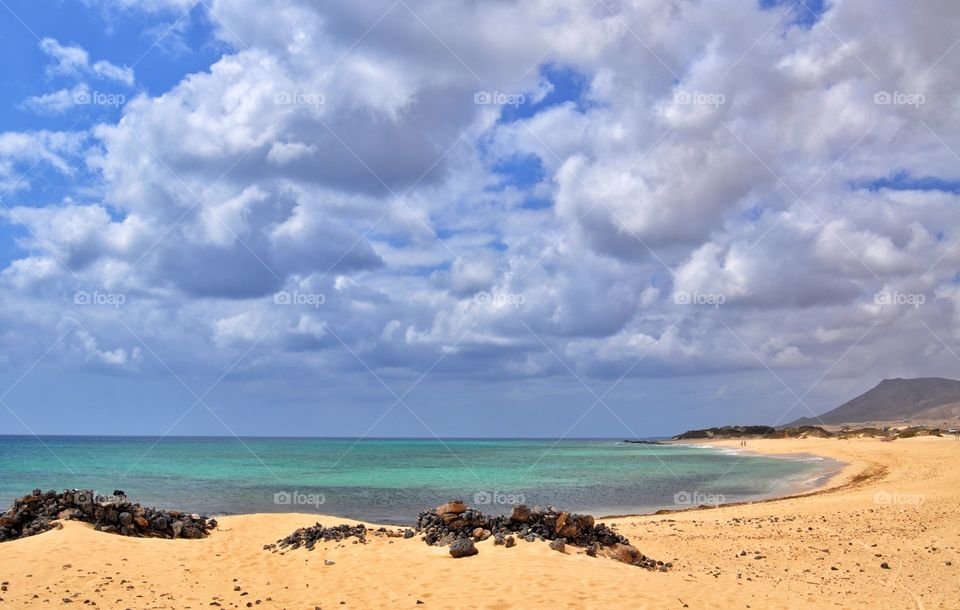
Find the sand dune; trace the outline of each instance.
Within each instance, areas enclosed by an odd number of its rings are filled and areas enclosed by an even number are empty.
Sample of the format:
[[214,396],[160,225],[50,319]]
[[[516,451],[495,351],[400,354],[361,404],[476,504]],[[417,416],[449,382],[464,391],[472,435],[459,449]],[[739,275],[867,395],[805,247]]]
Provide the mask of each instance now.
[[372,537],[366,546],[343,541],[274,555],[261,547],[319,519],[326,525],[345,520],[301,514],[233,516],[220,519],[220,530],[204,540],[133,539],[96,532],[86,525],[69,521],[61,529],[0,546],[0,580],[7,582],[0,608],[37,608],[90,602],[101,608],[237,608],[302,609],[423,607],[428,608],[956,608],[960,605],[960,444],[951,439],[918,438],[885,443],[870,439],[843,441],[828,439],[750,441],[749,450],[783,454],[805,452],[840,458],[851,465],[830,484],[841,489],[798,498],[662,515],[610,519],[645,554],[675,564],[669,573],[652,572],[601,558],[590,558],[568,546],[566,555],[549,550],[546,543],[519,542],[516,548],[493,547],[492,539],[478,544],[480,555],[454,561],[443,548],[426,547],[420,540]]

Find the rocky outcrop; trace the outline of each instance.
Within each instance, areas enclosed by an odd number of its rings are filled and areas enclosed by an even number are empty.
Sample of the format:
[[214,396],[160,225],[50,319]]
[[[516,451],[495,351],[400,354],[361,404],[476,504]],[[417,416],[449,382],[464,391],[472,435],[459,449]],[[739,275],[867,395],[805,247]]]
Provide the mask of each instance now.
[[144,507],[137,503],[131,503],[122,491],[116,489],[111,496],[96,496],[92,490],[65,490],[60,493],[35,489],[31,494],[15,500],[11,508],[0,516],[0,542],[34,535],[61,526],[57,521],[71,519],[93,524],[98,531],[136,537],[187,538],[202,538],[218,525],[216,521],[197,514],[190,514],[178,511],[167,511]]

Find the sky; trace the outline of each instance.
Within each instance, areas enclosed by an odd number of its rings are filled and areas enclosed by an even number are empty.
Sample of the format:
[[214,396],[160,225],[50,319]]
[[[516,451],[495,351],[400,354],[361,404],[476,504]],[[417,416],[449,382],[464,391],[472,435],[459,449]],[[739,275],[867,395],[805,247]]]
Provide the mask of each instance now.
[[909,3],[856,0],[570,0],[563,2],[396,0],[325,3],[304,0],[0,0],[0,434],[277,435],[379,437],[649,437],[723,424],[781,424],[828,410],[890,377],[960,376],[960,13],[952,0]]

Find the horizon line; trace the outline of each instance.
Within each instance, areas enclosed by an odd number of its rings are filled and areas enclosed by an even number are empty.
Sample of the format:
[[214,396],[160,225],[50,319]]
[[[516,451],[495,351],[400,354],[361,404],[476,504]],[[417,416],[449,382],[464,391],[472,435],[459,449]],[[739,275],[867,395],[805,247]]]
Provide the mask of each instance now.
[[626,437],[622,436],[560,437],[546,436],[517,436],[513,437],[501,436],[369,436],[362,437],[354,436],[313,436],[291,435],[160,435],[138,434],[69,434],[45,433],[43,434],[0,434],[0,439],[12,438],[38,439],[55,437],[66,438],[137,438],[160,439],[168,438],[173,439],[288,439],[311,440],[353,440],[357,441],[372,440],[433,440],[437,441],[454,440],[551,440],[556,441],[573,440],[617,440],[622,441],[645,440],[660,440],[674,438],[669,436]]

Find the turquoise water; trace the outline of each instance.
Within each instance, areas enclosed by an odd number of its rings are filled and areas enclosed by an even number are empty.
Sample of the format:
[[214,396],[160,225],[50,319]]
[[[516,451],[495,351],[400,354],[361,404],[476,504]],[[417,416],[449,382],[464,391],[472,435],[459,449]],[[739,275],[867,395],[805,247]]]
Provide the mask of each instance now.
[[491,512],[505,512],[515,500],[601,514],[647,512],[694,503],[730,502],[782,494],[808,483],[836,464],[815,458],[789,459],[737,455],[732,452],[694,446],[629,444],[611,440],[388,440],[242,438],[52,437],[0,437],[0,501],[4,506],[33,489],[91,488],[106,495],[119,488],[146,505],[218,514],[282,511],[314,512],[382,522],[403,523],[412,521],[421,509],[458,496]]

